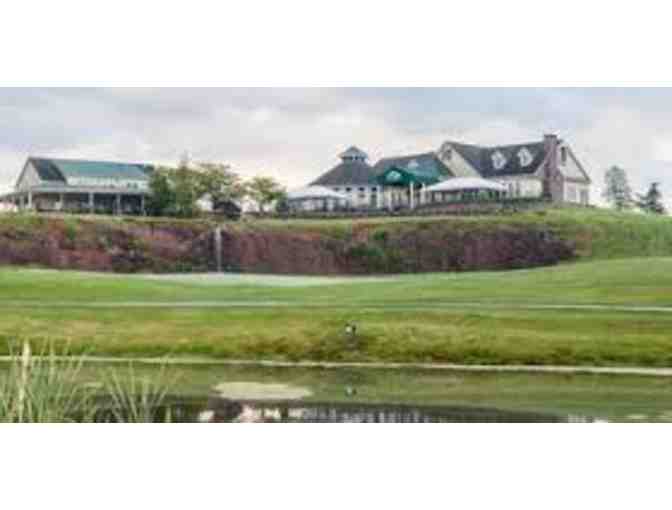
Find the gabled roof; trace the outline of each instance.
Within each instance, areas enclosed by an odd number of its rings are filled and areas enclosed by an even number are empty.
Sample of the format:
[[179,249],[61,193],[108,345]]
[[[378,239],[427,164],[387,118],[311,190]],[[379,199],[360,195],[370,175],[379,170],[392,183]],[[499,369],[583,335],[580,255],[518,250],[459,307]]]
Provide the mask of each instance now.
[[58,182],[64,183],[71,178],[92,178],[122,180],[147,180],[153,167],[149,165],[132,163],[123,163],[115,162],[48,158],[30,157],[27,162],[32,164],[42,181],[47,181],[54,184]]
[[65,182],[65,178],[63,174],[51,160],[40,158],[29,158],[28,162],[32,164],[38,174],[40,180],[52,182],[56,181]]
[[375,178],[376,174],[373,168],[365,161],[355,160],[353,161],[345,161],[326,172],[321,176],[310,184],[312,186],[316,185],[327,186],[367,185],[375,182]]
[[373,168],[376,176],[380,176],[392,168],[402,169],[415,175],[420,179],[424,181],[438,181],[448,177],[452,177],[453,173],[438,158],[434,152],[428,152],[419,154],[397,157],[384,158],[378,161]]
[[[538,142],[490,147],[484,147],[453,142],[448,142],[483,178],[495,178],[499,176],[505,176],[527,174],[532,174],[538,169],[546,157],[544,142]],[[496,168],[493,157],[498,153],[502,154],[504,163],[501,168]],[[524,149],[528,150],[531,160],[525,164],[521,161],[520,152]]]

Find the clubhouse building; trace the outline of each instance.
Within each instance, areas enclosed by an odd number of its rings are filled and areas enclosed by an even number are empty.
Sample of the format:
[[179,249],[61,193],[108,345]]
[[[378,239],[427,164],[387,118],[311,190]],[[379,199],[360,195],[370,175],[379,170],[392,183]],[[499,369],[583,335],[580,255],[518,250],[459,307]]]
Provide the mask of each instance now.
[[66,159],[40,158],[30,157],[26,162],[17,180],[13,191],[0,197],[0,201],[21,210],[31,210],[49,212],[84,212],[108,214],[145,214],[145,200],[150,193],[149,182],[152,166],[140,164]]
[[544,198],[554,203],[570,203],[588,205],[591,180],[567,142],[550,133],[540,141],[521,144],[487,147],[451,141],[444,142],[438,150],[417,154],[383,158],[371,166],[365,152],[354,146],[339,155],[341,162],[298,192],[291,201],[295,210],[333,209],[344,203],[354,209],[400,209],[447,202],[470,201],[482,199],[499,200],[518,198]]

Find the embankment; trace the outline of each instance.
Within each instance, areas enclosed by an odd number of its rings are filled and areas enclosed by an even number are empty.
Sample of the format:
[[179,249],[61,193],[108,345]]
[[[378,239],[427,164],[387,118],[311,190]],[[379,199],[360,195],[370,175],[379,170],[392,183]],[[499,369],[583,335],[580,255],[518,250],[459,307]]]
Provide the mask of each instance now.
[[[371,274],[523,268],[550,265],[577,257],[602,258],[672,254],[672,219],[586,210],[549,210],[507,216],[306,221],[257,220],[222,224],[221,262],[224,271],[289,274]],[[59,217],[13,214],[0,215],[0,265],[28,265],[53,268],[121,272],[199,272],[216,270],[214,222],[194,221],[81,217]]]

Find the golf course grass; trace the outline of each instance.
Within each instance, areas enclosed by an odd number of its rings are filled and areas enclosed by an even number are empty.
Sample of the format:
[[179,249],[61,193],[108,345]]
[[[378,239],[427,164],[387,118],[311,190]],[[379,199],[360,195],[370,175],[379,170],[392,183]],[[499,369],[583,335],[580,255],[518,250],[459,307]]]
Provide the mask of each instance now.
[[[600,366],[672,366],[672,313],[664,307],[672,307],[672,257],[638,258],[588,261],[532,270],[409,275],[374,278],[326,278],[231,275],[126,276],[9,268],[0,269],[0,302],[4,312],[0,325],[0,338],[10,341],[28,339],[36,343],[68,344],[71,351],[113,356],[188,356],[239,359],[350,361],[443,362],[474,364],[591,365]],[[357,334],[352,339],[343,332],[348,321],[357,324]],[[1,348],[7,350],[9,342],[2,342]]]

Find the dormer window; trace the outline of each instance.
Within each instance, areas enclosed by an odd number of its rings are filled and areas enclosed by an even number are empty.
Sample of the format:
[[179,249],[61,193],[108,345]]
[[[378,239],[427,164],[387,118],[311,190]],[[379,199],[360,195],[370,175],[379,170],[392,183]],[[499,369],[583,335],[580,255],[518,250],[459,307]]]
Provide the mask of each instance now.
[[534,158],[530,152],[527,148],[522,148],[518,153],[517,155],[519,159],[520,165],[521,167],[525,167],[529,166],[532,162]]
[[498,151],[494,152],[491,157],[493,165],[496,170],[501,170],[506,165],[507,161],[505,156],[498,150]]
[[441,161],[447,162],[451,161],[452,157],[452,148],[450,144],[446,142],[440,147],[438,152],[438,156]]

